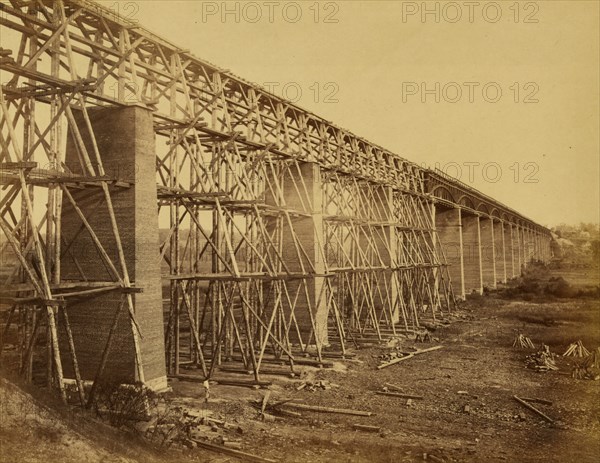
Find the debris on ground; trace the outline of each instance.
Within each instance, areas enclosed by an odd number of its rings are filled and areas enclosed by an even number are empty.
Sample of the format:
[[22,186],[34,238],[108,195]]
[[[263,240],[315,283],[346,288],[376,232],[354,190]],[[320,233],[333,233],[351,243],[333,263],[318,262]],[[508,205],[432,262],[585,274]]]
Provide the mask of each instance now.
[[564,356],[585,357],[590,355],[590,353],[583,345],[582,341],[578,340],[577,342],[570,344],[566,351],[562,354]]
[[517,337],[515,339],[513,343],[513,347],[526,348],[530,348],[534,349],[535,347],[533,343],[530,338],[519,333]]
[[542,348],[537,352],[533,354],[526,356],[525,361],[527,367],[539,371],[548,371],[552,370],[555,371],[560,369],[556,365],[555,358],[555,354],[551,353],[549,349],[549,346],[542,344]]
[[325,380],[316,380],[314,381],[304,381],[297,386],[296,389],[297,391],[304,390],[312,392],[319,390],[329,390],[335,387],[339,387],[338,385]]
[[431,334],[426,330],[422,330],[424,331],[417,332],[415,336],[415,342],[419,342],[423,343],[427,342],[431,342],[432,340]]
[[[241,440],[233,438],[228,435],[233,434],[240,435],[239,426],[228,423],[224,420],[212,417],[210,410],[201,410],[191,407],[167,407],[161,412],[157,413],[145,427],[144,436],[150,441],[163,447],[179,447],[196,448],[199,441],[210,443],[240,448],[242,444]],[[174,409],[181,413],[173,413]]]

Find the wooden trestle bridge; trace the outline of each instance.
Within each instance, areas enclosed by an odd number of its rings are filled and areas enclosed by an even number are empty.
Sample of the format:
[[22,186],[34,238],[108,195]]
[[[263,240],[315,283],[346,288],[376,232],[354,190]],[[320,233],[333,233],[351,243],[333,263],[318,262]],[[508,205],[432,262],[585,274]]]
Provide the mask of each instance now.
[[0,153],[2,253],[1,295],[3,367],[16,370],[27,379],[48,384],[66,397],[65,384],[74,384],[82,403],[91,402],[97,383],[107,377],[125,382],[139,381],[157,390],[166,386],[166,375],[179,375],[182,366],[197,368],[200,376],[214,378],[225,361],[237,360],[259,380],[262,364],[278,359],[292,365],[308,353],[317,363],[329,356],[342,356],[365,339],[383,339],[395,333],[418,330],[420,319],[451,309],[455,300],[518,275],[530,259],[549,259],[550,231],[489,197],[437,171],[425,169],[197,57],[166,40],[90,1],[13,0],[0,3]]

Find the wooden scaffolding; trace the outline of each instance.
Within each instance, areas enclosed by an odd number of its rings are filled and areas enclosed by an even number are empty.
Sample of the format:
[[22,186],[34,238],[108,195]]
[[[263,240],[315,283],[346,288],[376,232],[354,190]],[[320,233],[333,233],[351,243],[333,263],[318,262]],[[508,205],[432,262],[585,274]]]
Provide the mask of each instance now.
[[[139,347],[140,330],[132,294],[143,289],[130,280],[111,199],[117,190],[131,187],[126,174],[104,164],[88,112],[94,108],[140,106],[152,112],[156,137],[156,178],[161,244],[155,255],[162,263],[166,366],[170,375],[178,375],[182,364],[200,369],[203,377],[213,377],[225,360],[239,360],[258,382],[262,364],[271,359],[284,360],[292,366],[300,353],[314,355],[319,363],[328,355],[342,355],[362,341],[418,328],[420,316],[433,316],[454,302],[433,217],[434,201],[425,188],[424,169],[240,78],[201,59],[91,1],[13,1],[2,3],[0,69],[3,73],[0,106],[1,215],[3,268],[1,289],[4,319],[1,347],[13,344],[16,367],[26,379],[34,380],[36,358],[44,365],[42,379],[66,397],[61,348],[66,344],[80,401],[90,403],[104,371],[118,317],[128,317],[136,355],[137,380],[144,382],[144,362]],[[104,344],[98,347],[99,365],[90,389],[84,387],[69,318],[69,303],[109,291],[122,294]],[[67,204],[79,216],[81,232],[89,235],[111,278],[101,281],[88,279],[82,267],[79,279],[62,279],[61,263],[67,257],[76,262],[78,257],[61,232],[62,207]],[[102,191],[101,208],[107,209],[118,254],[110,256],[72,192],[84,189]],[[67,138],[76,147],[77,168],[66,163]],[[64,330],[66,343],[58,338]]]

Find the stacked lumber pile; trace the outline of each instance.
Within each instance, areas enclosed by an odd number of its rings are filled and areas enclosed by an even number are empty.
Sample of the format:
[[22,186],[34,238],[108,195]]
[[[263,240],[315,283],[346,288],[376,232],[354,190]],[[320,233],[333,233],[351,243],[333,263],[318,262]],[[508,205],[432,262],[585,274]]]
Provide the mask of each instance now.
[[571,375],[574,379],[595,380],[600,380],[600,375],[594,374],[589,368],[580,365],[576,365],[572,370]]
[[569,345],[563,356],[586,357],[590,355],[590,353],[583,345],[581,340],[578,341]]
[[550,352],[549,347],[543,344],[541,350],[533,354],[527,356],[525,360],[527,367],[541,372],[542,371],[558,370],[559,369],[556,365],[554,358],[554,354]]
[[576,364],[572,371],[571,376],[576,379],[600,380],[600,375],[597,373],[600,368],[600,347],[599,347],[584,358],[584,359],[580,364]]
[[593,368],[600,369],[600,348],[599,346],[596,350],[592,351],[592,352],[586,359],[586,363],[588,367],[589,368]]
[[530,338],[519,333],[515,339],[513,343],[513,347],[524,348],[536,348]]

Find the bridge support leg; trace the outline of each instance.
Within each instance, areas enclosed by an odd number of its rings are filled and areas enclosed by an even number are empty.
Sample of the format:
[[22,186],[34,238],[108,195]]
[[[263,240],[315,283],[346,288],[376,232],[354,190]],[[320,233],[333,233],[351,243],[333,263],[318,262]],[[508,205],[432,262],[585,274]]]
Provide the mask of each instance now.
[[515,227],[510,223],[505,224],[505,242],[506,250],[507,268],[507,272],[508,278],[512,279],[516,276],[517,268],[517,258],[518,260],[516,242]]
[[[391,323],[396,325],[400,320],[400,310],[398,296],[398,278],[395,270],[388,270],[397,266],[397,248],[396,231],[394,226],[381,225],[381,234],[378,229],[374,232],[375,240],[379,255],[383,264],[387,269],[381,273],[381,277],[379,281],[379,293],[384,300],[381,300],[382,310],[387,312]],[[393,213],[394,209],[394,200],[392,187],[381,187],[379,190],[379,195],[373,200],[377,203],[374,208],[378,215],[377,219],[387,223],[391,222],[390,217]]]
[[463,250],[462,227],[461,212],[460,208],[452,209],[437,208],[435,216],[435,224],[438,236],[441,246],[444,250],[448,267],[448,271],[456,298],[465,299],[464,268],[463,261]]
[[536,258],[535,245],[535,235],[533,230],[529,229],[527,231],[527,261],[528,263],[535,259]]
[[521,229],[519,225],[515,225],[513,229],[513,234],[515,254],[515,271],[513,276],[517,276],[521,275],[523,262],[522,255],[523,255],[522,248],[522,236]]
[[[322,346],[328,344],[328,313],[327,296],[324,277],[325,264],[321,249],[323,242],[323,197],[320,168],[316,163],[298,163],[298,169],[287,169],[280,179],[285,208],[305,213],[301,215],[291,214],[281,217],[282,255],[284,261],[291,272],[305,275],[303,279],[288,280],[286,284],[288,293],[293,301],[298,293],[294,313],[304,342],[308,342],[314,324],[314,334],[311,342]],[[293,336],[294,329],[289,332]]]
[[530,261],[531,257],[530,231],[526,228],[524,228],[523,231],[523,252],[524,266],[527,267]]
[[[139,107],[90,110],[89,117],[94,134],[92,138],[82,114],[76,113],[70,131],[78,130],[91,160],[95,149],[91,140],[95,139],[106,175],[129,183],[129,187],[110,187],[110,194],[123,251],[125,264],[132,284],[143,291],[132,295],[136,320],[140,328],[139,351],[141,355],[145,385],[158,391],[167,387],[165,363],[160,265],[158,251],[158,216],[156,204],[156,159],[152,112]],[[125,303],[113,330],[112,325],[124,295],[118,290],[69,303],[69,317],[81,375],[84,380],[94,380],[99,370],[103,371],[102,378],[123,382],[139,381],[136,366],[136,355],[130,318]],[[104,196],[99,186],[82,189],[67,187],[77,206],[64,198],[61,217],[65,251],[61,260],[62,280],[78,281],[88,285],[98,282],[115,281],[115,277],[103,260],[90,234],[83,226],[79,213],[83,214],[121,277],[123,273],[119,264],[118,249]],[[84,175],[79,160],[83,148],[70,137],[67,146],[65,162],[74,173]],[[105,366],[101,368],[103,352],[109,338],[109,332],[113,333],[107,350]],[[67,342],[65,332],[61,342]],[[65,358],[62,364],[70,365]]]
[[466,293],[469,293],[473,291],[483,295],[482,274],[482,262],[481,243],[480,220],[478,216],[463,214],[462,219],[463,251],[464,276]]
[[504,222],[499,220],[493,220],[494,234],[494,241],[496,260],[496,282],[507,283],[507,257],[505,228]]
[[552,237],[549,235],[543,235],[542,238],[542,251],[543,259],[545,262],[549,262],[552,258],[553,254],[552,253]]
[[496,274],[496,263],[497,259],[496,252],[497,252],[495,238],[494,222],[492,218],[480,218],[481,250],[482,278],[482,285],[495,290],[497,281]]
[[528,257],[529,246],[527,230],[528,229],[522,228],[522,243],[523,249],[522,247],[523,259],[523,268],[526,268],[529,260]]

